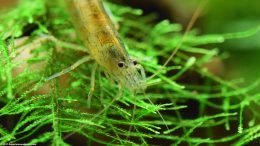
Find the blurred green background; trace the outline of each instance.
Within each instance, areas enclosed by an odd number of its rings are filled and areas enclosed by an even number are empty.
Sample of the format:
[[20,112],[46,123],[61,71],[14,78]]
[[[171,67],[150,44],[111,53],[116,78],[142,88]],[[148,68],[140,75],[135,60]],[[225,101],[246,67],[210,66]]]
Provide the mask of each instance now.
[[[260,4],[260,0],[251,0],[247,1],[243,0],[231,0],[227,1],[223,0],[213,0],[208,3],[208,8],[207,13],[204,17],[202,24],[202,28],[205,33],[222,33],[237,32],[247,30],[255,27],[260,26],[260,10],[259,8]],[[229,79],[243,78],[244,80],[243,86],[248,84],[260,78],[260,65],[259,67],[260,60],[260,32],[254,35],[247,38],[237,39],[233,40],[229,40],[220,46],[221,51],[229,52],[230,56],[225,62],[227,72],[226,77]]]

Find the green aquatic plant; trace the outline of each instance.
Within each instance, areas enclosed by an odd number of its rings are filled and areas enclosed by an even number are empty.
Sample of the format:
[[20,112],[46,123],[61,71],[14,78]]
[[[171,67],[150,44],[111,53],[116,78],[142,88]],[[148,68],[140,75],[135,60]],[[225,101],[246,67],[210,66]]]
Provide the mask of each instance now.
[[[118,22],[120,35],[127,45],[130,53],[143,65],[148,77],[160,70],[155,77],[147,81],[148,88],[145,94],[138,94],[134,95],[124,88],[120,97],[116,83],[111,83],[104,75],[100,69],[96,73],[95,83],[96,87],[91,100],[88,99],[91,80],[91,73],[94,66],[94,62],[88,62],[69,72],[66,77],[62,76],[47,82],[46,78],[74,63],[80,58],[87,54],[81,51],[84,47],[80,41],[75,35],[75,31],[65,10],[63,1],[50,2],[46,0],[20,0],[16,7],[5,12],[0,15],[0,99],[0,144],[14,143],[65,145],[75,145],[74,139],[80,139],[81,143],[91,145],[98,143],[108,145],[178,145],[185,144],[192,145],[209,144],[214,145],[231,144],[236,146],[258,141],[260,136],[259,114],[257,105],[259,109],[260,94],[250,92],[259,85],[259,80],[246,87],[240,87],[236,85],[238,81],[227,81],[208,71],[204,64],[210,62],[217,56],[222,59],[227,57],[225,52],[221,52],[213,45],[225,42],[225,40],[250,36],[259,31],[260,26],[247,31],[229,34],[218,34],[198,35],[195,29],[188,33],[179,50],[166,67],[162,66],[183,37],[181,25],[170,23],[167,19],[156,23],[154,14],[142,15],[142,11],[110,2],[105,2],[114,15],[114,19]],[[190,109],[192,114],[187,114]],[[162,116],[158,115],[159,110]]]

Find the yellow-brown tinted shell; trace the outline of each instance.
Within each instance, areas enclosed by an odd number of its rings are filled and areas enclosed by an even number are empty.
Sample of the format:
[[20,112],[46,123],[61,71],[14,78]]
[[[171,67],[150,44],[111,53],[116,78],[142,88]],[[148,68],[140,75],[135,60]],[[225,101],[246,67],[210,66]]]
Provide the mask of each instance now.
[[109,76],[123,86],[129,89],[134,91],[139,90],[145,90],[145,81],[144,77],[140,74],[140,70],[130,57],[116,31],[113,24],[106,13],[103,6],[102,2],[99,0],[67,0],[68,9],[71,15],[73,23],[86,48],[87,48],[90,54],[93,58],[104,70]]

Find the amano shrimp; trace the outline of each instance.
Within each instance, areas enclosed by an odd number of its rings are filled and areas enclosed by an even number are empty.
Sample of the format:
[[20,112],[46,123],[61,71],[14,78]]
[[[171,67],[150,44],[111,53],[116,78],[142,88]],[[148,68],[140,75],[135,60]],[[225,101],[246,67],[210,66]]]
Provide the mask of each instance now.
[[91,59],[94,59],[103,69],[106,75],[113,80],[117,82],[121,86],[129,89],[134,92],[139,90],[143,91],[146,87],[145,82],[145,75],[143,67],[139,64],[137,64],[137,61],[132,59],[131,58],[117,32],[113,23],[106,12],[101,0],[67,0],[68,9],[72,18],[72,20],[77,32],[81,38],[90,55]]

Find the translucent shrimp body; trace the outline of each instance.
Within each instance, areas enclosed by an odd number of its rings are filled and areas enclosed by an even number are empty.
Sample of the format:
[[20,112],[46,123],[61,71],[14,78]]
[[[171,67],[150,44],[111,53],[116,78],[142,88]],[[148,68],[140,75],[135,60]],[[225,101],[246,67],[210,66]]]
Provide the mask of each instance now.
[[104,70],[107,75],[112,79],[117,82],[124,87],[134,91],[139,90],[145,90],[145,79],[142,67],[133,60],[130,57],[118,35],[113,24],[106,13],[101,0],[68,0],[68,8],[72,18],[75,27],[85,46],[88,50],[91,56]]

